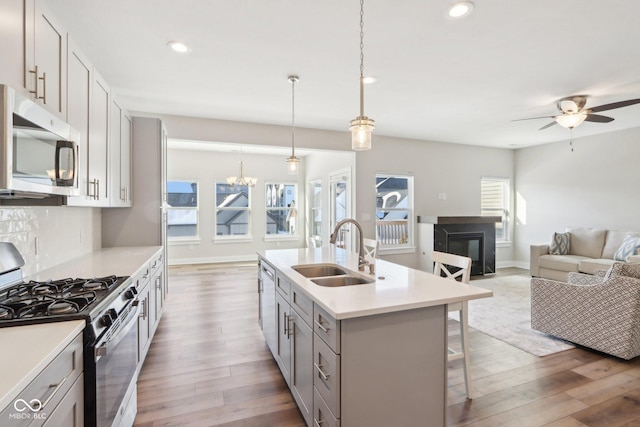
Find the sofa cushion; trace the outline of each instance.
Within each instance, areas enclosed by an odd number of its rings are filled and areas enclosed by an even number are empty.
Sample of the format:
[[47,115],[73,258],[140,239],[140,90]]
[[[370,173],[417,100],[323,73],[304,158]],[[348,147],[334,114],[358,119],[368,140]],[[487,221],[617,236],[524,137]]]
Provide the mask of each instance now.
[[579,272],[579,265],[582,260],[587,258],[586,257],[571,255],[543,255],[538,259],[538,263],[539,267],[549,269],[562,271],[569,272]]
[[606,234],[606,230],[602,229],[598,229],[578,227],[568,227],[566,231],[570,232],[570,249],[569,254],[593,258],[601,258]]
[[608,270],[615,261],[612,259],[607,259],[603,258],[599,259],[591,259],[587,259],[581,260],[578,267],[580,272],[593,275],[596,270]]
[[640,237],[636,236],[628,235],[623,241],[619,248],[614,255],[614,259],[618,261],[622,261],[626,262],[629,261],[629,257],[636,254],[640,248]]
[[628,231],[612,230],[607,230],[604,247],[602,253],[601,258],[614,259],[615,252],[619,249],[623,241],[627,236],[632,235],[638,235],[638,233]]
[[566,255],[569,253],[570,245],[570,235],[568,232],[564,233],[559,233],[555,232],[553,236],[549,249],[549,253],[553,255]]

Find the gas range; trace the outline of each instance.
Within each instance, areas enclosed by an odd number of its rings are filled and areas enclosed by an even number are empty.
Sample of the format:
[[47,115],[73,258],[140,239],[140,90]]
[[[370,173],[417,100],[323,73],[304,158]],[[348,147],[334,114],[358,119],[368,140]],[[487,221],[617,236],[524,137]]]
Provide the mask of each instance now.
[[111,275],[106,277],[92,278],[70,278],[42,281],[30,281],[13,284],[0,290],[0,327],[23,325],[38,323],[81,319],[85,319],[92,330],[91,336],[96,339],[104,328],[102,324],[110,322],[105,316],[113,316],[113,311],[118,312],[122,307],[122,301],[118,301],[118,295],[125,291],[126,295],[121,295],[120,300],[126,300],[135,298],[135,288],[127,288],[126,282],[128,277]]

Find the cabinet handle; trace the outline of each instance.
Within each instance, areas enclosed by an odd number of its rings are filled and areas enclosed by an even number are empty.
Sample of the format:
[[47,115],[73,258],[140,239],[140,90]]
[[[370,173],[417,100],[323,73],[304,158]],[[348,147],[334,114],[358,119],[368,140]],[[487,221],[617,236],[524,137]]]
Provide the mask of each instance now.
[[95,192],[96,198],[96,200],[99,200],[100,198],[100,190],[99,179],[95,179],[96,193]]
[[36,64],[35,69],[36,70],[29,70],[29,73],[31,73],[35,75],[34,82],[35,80],[35,90],[29,90],[29,94],[30,93],[34,94],[36,100],[39,99],[39,95],[38,88],[39,87],[38,82],[39,79],[38,74],[38,67]]
[[49,388],[55,388],[42,404],[40,407],[40,410],[44,409],[51,400],[57,393],[61,388],[66,381],[67,381],[67,376],[63,379],[57,384],[53,384],[49,385]]
[[146,320],[147,316],[147,299],[145,299],[144,301],[143,299],[142,310],[142,311],[139,316],[140,317]]
[[291,326],[292,319],[292,315],[289,315],[287,319],[287,336],[290,337],[293,335],[293,330]]
[[[41,78],[38,78],[43,81],[43,95],[38,99],[42,99],[43,100],[43,104],[46,104],[46,74],[44,71]],[[36,84],[37,86],[37,81]]]
[[287,336],[288,338],[289,334],[288,328],[289,324],[288,317],[289,317],[285,312],[283,315],[283,334]]
[[264,291],[264,289],[263,284],[261,279],[258,279],[258,293],[263,293]]
[[323,372],[322,367],[322,365],[319,365],[314,362],[314,365],[317,370],[325,382],[328,379],[330,375],[327,374]]
[[314,320],[314,323],[325,333],[329,333],[329,328],[326,328],[322,325],[321,320]]
[[124,201],[126,201],[126,189],[125,187],[121,187],[120,194],[120,199]]
[[314,425],[317,427],[321,427],[322,424],[324,424],[324,421],[318,421],[314,416]]
[[263,271],[268,275],[266,276],[270,276],[268,277],[273,280],[274,278],[274,276],[272,272],[263,267]]

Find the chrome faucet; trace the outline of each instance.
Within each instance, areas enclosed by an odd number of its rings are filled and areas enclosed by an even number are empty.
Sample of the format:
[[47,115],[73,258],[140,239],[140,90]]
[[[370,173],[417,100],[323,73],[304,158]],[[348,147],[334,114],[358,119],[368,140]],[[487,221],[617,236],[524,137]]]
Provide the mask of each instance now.
[[359,251],[358,270],[363,271],[365,266],[369,263],[365,260],[364,251],[363,231],[361,226],[355,219],[347,218],[339,222],[334,229],[334,230],[330,237],[330,244],[335,244],[337,239],[338,233],[340,229],[344,224],[349,223],[354,224],[358,230],[359,236]]

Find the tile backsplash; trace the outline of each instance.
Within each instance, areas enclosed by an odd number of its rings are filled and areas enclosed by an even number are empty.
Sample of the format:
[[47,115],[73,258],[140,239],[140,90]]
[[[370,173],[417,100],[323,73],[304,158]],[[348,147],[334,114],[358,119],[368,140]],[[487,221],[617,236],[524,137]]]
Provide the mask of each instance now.
[[101,247],[101,210],[97,208],[75,207],[0,207],[0,241],[13,243],[24,258],[26,263],[22,270],[25,277],[34,274],[98,249]]

